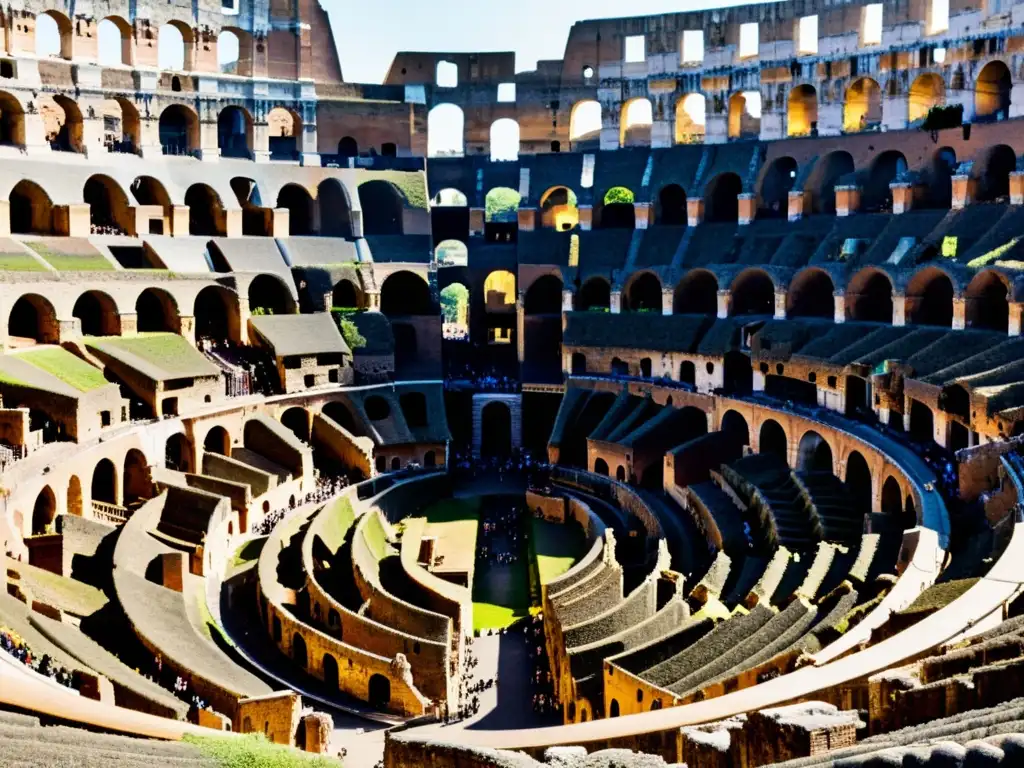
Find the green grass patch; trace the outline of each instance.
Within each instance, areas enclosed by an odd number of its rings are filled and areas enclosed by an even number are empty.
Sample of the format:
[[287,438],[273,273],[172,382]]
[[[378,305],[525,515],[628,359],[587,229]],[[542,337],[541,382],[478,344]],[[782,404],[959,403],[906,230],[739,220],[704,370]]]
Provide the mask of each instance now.
[[113,265],[98,252],[89,254],[74,254],[60,253],[52,250],[44,243],[37,241],[29,241],[25,243],[50,265],[59,271],[114,271]]
[[19,358],[52,375],[81,392],[88,392],[107,385],[108,383],[101,370],[64,349],[56,347],[29,351],[20,354]]
[[577,526],[554,523],[538,518],[531,518],[531,524],[533,543],[540,583],[546,585],[568,571],[584,552],[584,542],[581,529]]
[[232,566],[239,567],[258,560],[266,541],[266,537],[260,537],[249,541],[242,545],[235,553],[232,560]]
[[225,736],[201,736],[186,734],[182,740],[196,747],[204,756],[213,760],[222,768],[251,768],[256,765],[262,768],[336,768],[341,765],[339,761],[319,755],[308,755],[298,750],[270,743],[263,735],[258,733],[231,737]]
[[498,566],[478,565],[475,572],[473,590],[473,620],[474,630],[480,631],[506,628],[530,614],[529,570],[527,558],[522,558],[515,564]]
[[107,605],[108,599],[100,589],[68,577],[61,576],[32,565],[6,557],[6,569],[20,573],[20,583],[30,590],[35,598],[49,604],[54,605],[71,614],[82,617],[91,615]]
[[181,376],[194,376],[196,372],[197,360],[207,361],[205,357],[182,336],[174,333],[156,332],[143,333],[133,337],[87,337],[87,344],[98,346],[101,350],[107,346],[128,352],[151,363],[172,375],[181,372]]
[[27,254],[21,253],[4,253],[0,255],[0,271],[46,271],[44,266]]
[[369,512],[363,530],[363,534],[372,554],[377,560],[381,560],[389,554],[388,550],[389,546],[384,526],[378,514],[374,512]]
[[453,498],[440,501],[426,508],[422,515],[427,518],[428,523],[435,524],[463,521],[479,521],[480,498],[475,496],[470,498]]

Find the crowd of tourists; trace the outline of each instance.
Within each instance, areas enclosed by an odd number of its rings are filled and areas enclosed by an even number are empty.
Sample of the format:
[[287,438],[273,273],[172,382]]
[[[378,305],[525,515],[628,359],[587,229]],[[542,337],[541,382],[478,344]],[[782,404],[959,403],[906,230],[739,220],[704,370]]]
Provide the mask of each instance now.
[[560,712],[560,706],[554,694],[551,671],[546,649],[542,614],[538,613],[532,617],[524,626],[531,663],[531,674],[530,681],[532,693],[532,710],[539,715],[553,715]]
[[0,649],[37,673],[51,679],[57,683],[66,687],[74,689],[74,677],[71,671],[54,661],[49,655],[45,654],[40,656],[33,653],[29,645],[22,639],[18,633],[6,627],[0,627]]
[[485,371],[480,371],[468,364],[454,369],[450,369],[444,378],[444,385],[446,389],[466,388],[484,392],[515,393],[520,391],[522,384],[514,377],[502,374],[493,365]]
[[260,521],[253,526],[253,532],[257,535],[268,535],[279,522],[289,513],[302,506],[325,503],[339,494],[350,485],[350,478],[345,475],[334,475],[322,473],[318,473],[316,477],[316,488],[299,498],[291,497],[287,506],[268,511]]
[[476,556],[478,564],[495,565],[511,565],[520,561],[524,549],[522,545],[528,538],[528,534],[521,530],[522,511],[518,504],[509,504],[496,508],[492,508],[483,511],[479,527]]
[[544,461],[539,461],[533,457],[530,451],[525,449],[514,449],[510,457],[495,456],[487,457],[475,457],[470,449],[464,448],[460,450],[452,450],[449,461],[449,471],[456,479],[464,481],[489,476],[497,475],[500,482],[504,480],[504,476],[518,473],[525,476],[530,485],[543,486],[547,484],[547,479],[551,465]]
[[493,688],[496,684],[497,678],[477,679],[474,670],[479,666],[479,658],[473,653],[473,637],[466,637],[464,641],[465,647],[465,657],[463,671],[460,677],[459,686],[458,705],[453,712],[446,701],[440,716],[444,724],[452,724],[472,717],[480,712],[480,694],[484,691]]

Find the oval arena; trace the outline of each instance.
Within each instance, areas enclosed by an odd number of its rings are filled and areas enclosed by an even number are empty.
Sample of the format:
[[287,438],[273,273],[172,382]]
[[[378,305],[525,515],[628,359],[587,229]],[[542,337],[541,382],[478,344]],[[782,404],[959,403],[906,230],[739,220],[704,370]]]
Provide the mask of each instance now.
[[328,9],[318,3],[48,4],[32,0],[0,11],[0,531],[5,551],[0,598],[0,763],[23,766],[347,766],[351,768],[757,768],[1024,765],[1024,413],[1024,2],[797,0],[573,23],[561,58],[517,68],[516,53],[397,51],[381,84],[347,81]]

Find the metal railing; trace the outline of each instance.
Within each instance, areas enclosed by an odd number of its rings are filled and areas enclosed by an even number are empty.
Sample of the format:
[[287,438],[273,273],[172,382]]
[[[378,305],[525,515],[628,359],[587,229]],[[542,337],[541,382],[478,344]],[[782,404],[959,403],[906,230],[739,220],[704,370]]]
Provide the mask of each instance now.
[[127,521],[129,511],[127,508],[113,504],[94,500],[92,503],[93,517],[100,521],[115,524],[121,524]]

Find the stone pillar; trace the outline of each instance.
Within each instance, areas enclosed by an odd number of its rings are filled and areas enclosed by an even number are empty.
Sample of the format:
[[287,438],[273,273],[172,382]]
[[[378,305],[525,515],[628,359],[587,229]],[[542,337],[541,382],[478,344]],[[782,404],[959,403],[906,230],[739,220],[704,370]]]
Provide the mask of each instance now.
[[1008,335],[1015,336],[1021,335],[1022,319],[1022,314],[1024,314],[1024,303],[1018,302],[1009,302],[1009,312]]
[[961,296],[954,296],[953,301],[953,306],[952,329],[957,330],[963,330],[966,326],[966,299]]
[[847,216],[859,210],[860,200],[860,189],[855,186],[835,186],[836,216]]
[[119,313],[120,323],[120,336],[127,336],[136,335],[138,331],[137,328],[138,322],[136,312]]
[[238,300],[239,306],[239,331],[241,344],[247,344],[249,340],[248,331],[249,330],[248,323],[251,316],[249,301],[247,296],[240,295]]
[[593,224],[593,207],[589,205],[579,205],[577,209],[578,210],[579,224],[581,231],[591,231]]
[[517,296],[516,307],[517,335],[518,359],[521,365],[525,360],[525,294],[520,291]]
[[1009,179],[1009,192],[1012,205],[1024,205],[1024,173],[1018,171],[1010,172]]
[[833,295],[834,297],[834,323],[844,323],[846,319],[845,294],[840,291],[835,291]]
[[893,293],[893,326],[901,327],[906,325],[906,307],[907,299],[905,293]]
[[485,209],[471,207],[469,210],[469,232],[470,236],[483,236],[485,228]]
[[805,192],[801,191],[790,191],[788,195],[788,217],[789,221],[796,221],[801,219],[807,213],[806,209],[809,199]]
[[693,227],[698,225],[703,221],[705,208],[704,202],[703,198],[688,198],[687,203],[687,208],[688,226]]
[[368,290],[366,292],[368,312],[369,311],[379,312],[381,305],[381,296],[379,290]]
[[139,119],[139,154],[144,159],[154,159],[163,157],[163,152],[159,137],[159,123],[157,117]]
[[973,200],[974,184],[968,175],[957,175],[952,177],[952,210],[961,209],[970,204]]
[[729,314],[731,302],[731,291],[727,289],[718,290],[717,297],[717,318],[727,318]]
[[524,208],[520,207],[517,212],[518,222],[518,229],[521,231],[534,231],[536,227],[537,208]]
[[25,139],[25,152],[28,154],[50,154],[52,150],[49,143],[46,139],[46,133],[42,114],[38,112],[23,115]]
[[84,117],[82,123],[82,148],[84,153],[91,158],[102,158],[108,154],[103,142],[104,135],[103,120],[100,116],[92,118]]
[[786,306],[787,302],[787,294],[785,289],[776,289],[774,296],[774,318],[777,319],[782,320],[786,319],[787,314],[787,310]]
[[621,311],[621,301],[622,295],[621,290],[612,290],[610,293],[610,312],[613,314],[619,314]]
[[253,128],[253,157],[255,162],[270,162],[269,133],[270,127],[265,123],[254,123]]
[[305,734],[305,743],[304,750],[311,753],[326,754],[330,751],[330,739],[333,728],[333,719],[328,713],[314,712],[303,716],[302,721]]
[[574,310],[573,292],[565,288],[562,292],[562,312],[570,312]]
[[181,333],[180,335],[187,339],[191,344],[195,344],[195,315],[180,315]]
[[232,238],[243,237],[243,211],[239,208],[227,209],[225,212],[225,232],[227,237]]
[[902,183],[892,182],[890,186],[893,202],[893,214],[902,214],[911,210],[913,205],[913,187],[908,183]]
[[887,131],[900,130],[905,130],[909,122],[909,98],[906,94],[892,97],[883,96],[881,101],[882,113],[882,128]]
[[8,200],[0,201],[0,237],[7,237],[11,235],[10,220],[10,204]]
[[664,289],[662,293],[662,316],[670,316],[673,314],[674,290],[670,288],[668,289]]
[[364,236],[363,231],[363,214],[361,210],[352,210],[350,213],[350,224],[353,238],[360,238]]
[[218,123],[215,121],[204,121],[200,123],[200,145],[198,154],[200,159],[205,162],[217,162],[220,158],[220,152],[218,138]]
[[634,203],[635,217],[635,229],[647,229],[652,223],[652,207],[650,203]]
[[738,205],[738,221],[739,225],[748,225],[754,220],[756,211],[756,201],[754,195],[750,193],[744,193],[739,195],[737,199]]
[[189,206],[185,205],[172,205],[171,230],[170,234],[174,236],[189,236]]
[[70,204],[67,206],[68,218],[68,236],[73,237],[88,237],[91,233],[91,206],[88,204]]
[[283,237],[288,237],[290,234],[290,210],[286,208],[276,208],[271,211],[271,236],[276,238]]

